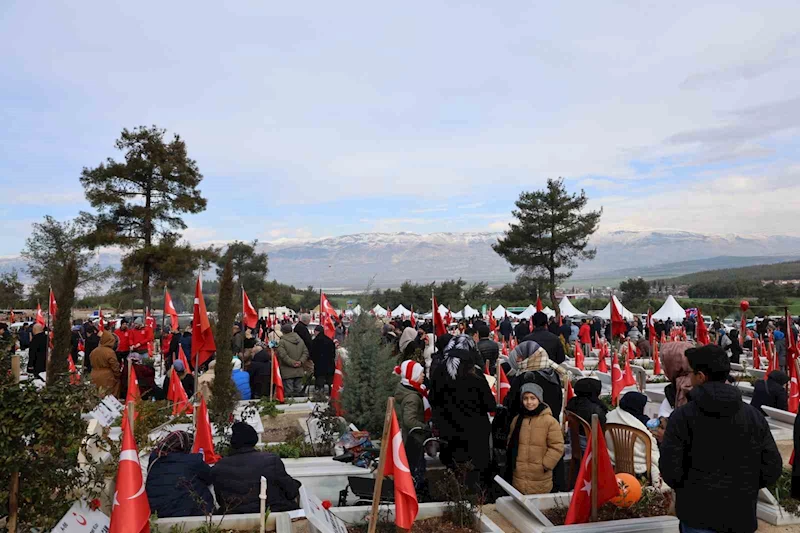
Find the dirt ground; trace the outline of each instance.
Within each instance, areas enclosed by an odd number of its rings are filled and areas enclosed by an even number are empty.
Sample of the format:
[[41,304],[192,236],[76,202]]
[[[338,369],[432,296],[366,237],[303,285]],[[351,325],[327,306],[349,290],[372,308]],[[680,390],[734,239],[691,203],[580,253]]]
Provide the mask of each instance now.
[[298,421],[308,419],[308,413],[285,413],[279,415],[274,418],[268,416],[262,417],[262,423],[264,427],[264,431],[262,434],[262,441],[267,442],[285,442],[292,432],[296,433],[301,431]]

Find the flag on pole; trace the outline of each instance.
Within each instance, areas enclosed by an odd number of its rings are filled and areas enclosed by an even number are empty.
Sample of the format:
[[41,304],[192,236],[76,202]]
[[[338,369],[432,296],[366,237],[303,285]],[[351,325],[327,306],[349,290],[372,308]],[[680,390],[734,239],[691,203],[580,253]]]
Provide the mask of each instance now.
[[186,373],[192,375],[190,374],[194,374],[189,366],[186,356],[180,344],[178,344],[178,360],[179,360],[184,364],[184,368]]
[[144,483],[136,445],[127,417],[124,417],[122,423],[122,446],[119,459],[119,465],[116,480],[116,488],[113,499],[109,533],[149,533],[150,507]]
[[383,476],[393,476],[394,484],[395,522],[396,526],[410,531],[418,513],[418,503],[401,433],[397,419],[395,410],[391,409],[391,416],[390,434],[391,453],[386,456]]
[[630,359],[626,359],[626,366],[624,374],[624,379],[623,383],[624,387],[636,385],[636,381],[632,373],[632,369],[630,363]]
[[584,354],[580,343],[577,340],[575,343],[575,365],[579,370],[584,370]]
[[413,306],[412,304],[410,311],[411,313],[410,318],[411,326],[412,328],[416,328],[416,318],[414,312]]
[[539,296],[537,296],[536,309],[537,312],[542,312],[543,310],[543,304]]
[[700,309],[698,308],[697,312],[696,325],[696,332],[695,339],[698,344],[703,345],[708,345],[710,341],[709,333]]
[[607,350],[607,346],[605,343],[600,346],[599,356],[598,371],[601,372],[608,373],[608,366],[606,360]]
[[130,364],[128,370],[128,382],[125,403],[127,409],[128,403],[141,401],[141,394],[138,385],[138,381],[135,369],[135,365]]
[[170,316],[170,320],[171,330],[169,331],[174,331],[179,329],[178,313],[175,308],[169,292],[165,288],[164,316]]
[[343,416],[345,412],[341,405],[341,395],[343,391],[343,366],[341,357],[336,358],[334,377],[332,383],[330,396],[331,402],[336,412],[336,416]]
[[246,327],[251,329],[255,328],[258,321],[258,313],[252,304],[243,287],[242,288],[242,295],[243,317],[243,321]]
[[450,309],[449,306],[447,312],[445,316],[444,322],[448,327],[453,321],[453,317]]
[[570,379],[567,380],[567,385],[566,400],[567,402],[575,396],[572,384]]
[[617,306],[613,297],[610,299],[612,339],[623,336],[627,333],[626,329],[626,325],[620,311]]
[[171,370],[170,379],[170,390],[167,397],[173,401],[173,405],[172,416],[177,416],[183,413],[191,414],[193,412],[193,408],[181,381],[173,365]]
[[755,369],[760,370],[761,366],[760,356],[759,349],[759,339],[753,337],[752,341],[752,345],[753,367]]
[[280,366],[276,355],[273,349],[272,358],[272,366],[273,384],[275,387],[275,396],[277,400],[281,403],[283,403],[285,399],[284,392],[284,388],[280,371]]
[[327,313],[329,317],[333,319],[338,321],[338,315],[336,311],[329,301],[325,294],[321,292],[320,297],[320,313]]
[[335,338],[335,327],[331,317],[328,313],[324,313],[321,315],[324,329],[324,334],[332,340]]
[[611,395],[612,399],[612,405],[618,405],[619,396],[622,390],[625,386],[623,373],[620,367],[616,351],[613,355],[611,376],[612,382],[612,391]]
[[787,352],[787,362],[789,363],[787,366],[788,373],[790,377],[790,382],[788,404],[788,408],[790,412],[797,414],[800,403],[800,385],[798,382],[798,376],[795,356],[791,356],[791,358]]
[[[441,337],[447,333],[446,327],[442,318],[441,314],[439,313],[437,301],[435,295],[432,298],[432,303],[434,327],[434,332],[437,337]],[[449,315],[449,309],[448,312]]]
[[68,356],[68,368],[70,375],[70,384],[79,384],[81,378],[73,359],[71,353]]
[[510,390],[511,386],[506,374],[502,366],[498,363],[499,371],[499,403],[503,404],[506,397]]
[[215,453],[213,439],[212,430],[206,403],[204,397],[200,395],[201,400],[196,415],[196,427],[193,446],[192,453],[202,453],[207,464],[212,465],[219,461],[221,457]]
[[661,375],[662,373],[659,351],[659,343],[654,343],[653,347],[654,371],[654,375]]
[[647,322],[647,326],[649,334],[649,340],[654,343],[657,342],[655,329],[654,322],[652,315],[652,311],[649,307],[648,309]]
[[[597,506],[599,507],[619,495],[619,488],[611,461],[608,452],[603,432],[598,425],[597,430],[597,450],[593,450],[591,436],[587,436],[587,445],[576,480],[575,486],[565,521],[565,525],[585,523],[589,520],[591,513],[591,491],[593,486],[597,488]],[[591,462],[595,453],[597,464],[597,478],[593,484]]]
[[202,292],[202,281],[199,275],[196,284],[194,303],[192,330],[192,353],[190,354],[192,361],[196,363],[198,367],[204,364],[211,356],[216,351],[216,347]]
[[52,320],[55,320],[57,313],[58,308],[57,304],[52,288],[50,288],[49,297],[49,305],[48,312]]
[[492,309],[490,307],[489,309],[489,325],[488,323],[491,332],[493,332],[497,330],[497,322],[493,315]]
[[46,322],[43,315],[40,304],[38,302],[37,304],[37,309],[36,313],[35,322],[39,324],[44,327],[45,325],[46,327]]

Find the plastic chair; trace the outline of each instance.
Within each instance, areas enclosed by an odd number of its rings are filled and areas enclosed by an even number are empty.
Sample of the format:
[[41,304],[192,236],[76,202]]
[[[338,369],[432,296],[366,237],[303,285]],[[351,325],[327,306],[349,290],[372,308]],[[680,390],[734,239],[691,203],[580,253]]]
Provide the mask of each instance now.
[[647,478],[650,479],[651,475],[651,443],[650,436],[645,432],[641,430],[627,425],[614,423],[607,423],[605,427],[606,434],[610,435],[610,437],[614,445],[615,463],[615,473],[628,473],[636,476],[634,468],[634,449],[637,439],[641,439],[645,445],[646,470]]
[[570,438],[571,448],[571,457],[569,469],[569,487],[573,486],[579,470],[582,457],[582,452],[580,446],[580,428],[582,428],[587,439],[591,437],[591,425],[582,418],[574,413],[567,410],[565,413]]

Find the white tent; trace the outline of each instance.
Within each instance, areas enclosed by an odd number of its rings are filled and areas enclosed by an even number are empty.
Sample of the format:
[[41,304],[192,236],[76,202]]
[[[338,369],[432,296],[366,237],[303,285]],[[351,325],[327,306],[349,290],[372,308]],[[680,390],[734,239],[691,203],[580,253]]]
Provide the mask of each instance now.
[[463,309],[462,316],[466,318],[471,318],[480,314],[478,310],[475,309],[468,305]]
[[[622,317],[627,320],[634,320],[634,315],[630,311],[625,308],[616,296],[612,295],[612,301],[614,302],[617,309],[620,310]],[[611,320],[611,314],[610,301],[602,311],[596,313],[595,315],[602,319],[607,320]]]
[[501,320],[507,315],[511,318],[517,319],[520,315],[516,315],[510,312],[500,304],[497,308],[492,311],[492,316],[497,320]]
[[536,307],[535,306],[531,304],[523,311],[517,315],[520,319],[523,319],[530,320],[533,315],[536,311]]
[[583,317],[587,316],[586,314],[574,307],[566,295],[565,295],[559,303],[559,307],[561,315],[565,317]]
[[401,317],[410,317],[411,315],[411,311],[406,308],[401,304],[400,304],[392,311],[391,316],[394,317],[400,316]]
[[653,314],[653,320],[663,320],[672,319],[673,322],[678,323],[682,323],[685,316],[685,311],[678,303],[672,295],[669,295],[665,302],[658,311]]
[[357,304],[349,313],[350,315],[354,315],[357,316],[361,314],[362,310],[360,304]]
[[381,317],[385,317],[387,315],[387,311],[379,305],[376,305],[372,310],[375,316]]
[[[550,308],[547,305],[542,311],[548,318],[553,317],[556,315],[555,311]],[[534,310],[535,312],[535,307]]]

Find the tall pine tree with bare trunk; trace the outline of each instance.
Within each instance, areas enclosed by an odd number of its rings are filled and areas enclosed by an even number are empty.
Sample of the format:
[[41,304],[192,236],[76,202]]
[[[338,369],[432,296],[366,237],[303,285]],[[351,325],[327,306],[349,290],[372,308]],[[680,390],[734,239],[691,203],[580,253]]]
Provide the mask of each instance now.
[[233,266],[231,256],[228,255],[224,267],[220,273],[219,280],[219,294],[217,318],[214,334],[215,342],[217,349],[215,359],[215,375],[212,387],[212,396],[209,406],[211,419],[218,428],[226,427],[230,424],[229,420],[238,399],[238,390],[232,380],[232,350],[231,346],[232,328],[235,313],[234,304]]
[[597,250],[588,248],[588,240],[597,229],[603,210],[584,212],[588,199],[582,189],[579,194],[569,194],[565,189],[563,179],[548,179],[546,190],[523,192],[515,204],[517,208],[512,213],[516,220],[510,224],[509,228],[493,247],[496,253],[505,258],[515,271],[521,270],[524,275],[533,278],[546,278],[553,309],[559,312],[554,290],[558,284],[571,276],[579,260],[592,260]]
[[95,168],[84,168],[80,179],[88,202],[97,210],[97,214],[82,213],[83,220],[94,228],[91,246],[117,245],[125,247],[141,272],[143,306],[150,307],[151,276],[156,258],[159,254],[158,243],[165,238],[177,238],[177,231],[187,227],[180,215],[187,213],[194,214],[205,210],[206,202],[198,189],[202,176],[195,161],[188,157],[185,142],[177,135],[167,141],[165,129],[141,126],[132,130],[124,129],[115,144],[117,149],[125,152],[123,162],[110,159]]

